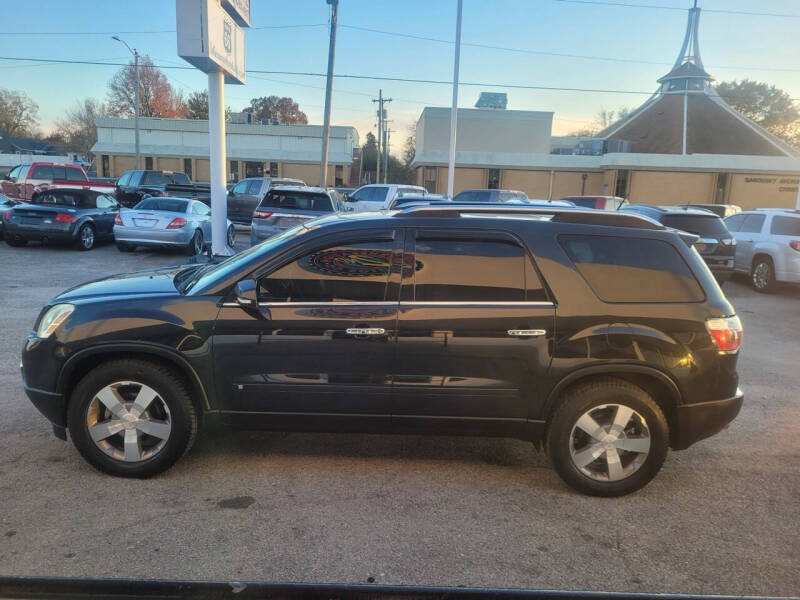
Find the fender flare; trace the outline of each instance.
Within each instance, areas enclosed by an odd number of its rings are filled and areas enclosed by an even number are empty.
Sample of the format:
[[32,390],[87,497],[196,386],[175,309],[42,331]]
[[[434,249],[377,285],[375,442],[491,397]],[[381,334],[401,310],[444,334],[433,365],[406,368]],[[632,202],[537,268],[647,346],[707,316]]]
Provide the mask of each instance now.
[[66,386],[78,364],[85,358],[102,354],[131,352],[141,354],[146,354],[168,360],[177,366],[188,379],[194,393],[198,394],[201,401],[201,408],[205,411],[212,410],[207,392],[202,380],[196,371],[184,357],[173,349],[167,346],[146,342],[114,342],[112,343],[100,344],[83,349],[70,356],[65,362],[59,373],[56,388],[57,393],[66,394]]

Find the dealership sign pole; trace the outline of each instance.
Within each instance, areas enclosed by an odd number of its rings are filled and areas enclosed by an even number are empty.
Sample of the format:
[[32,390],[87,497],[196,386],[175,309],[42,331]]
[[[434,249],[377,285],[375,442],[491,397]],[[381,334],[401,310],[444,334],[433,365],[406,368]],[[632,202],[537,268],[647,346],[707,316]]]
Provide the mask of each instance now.
[[216,256],[232,255],[234,250],[227,245],[227,200],[225,172],[226,151],[225,130],[224,83],[244,84],[246,80],[244,32],[241,27],[250,27],[250,0],[176,0],[176,13],[178,48],[178,55],[208,75],[209,121],[209,156],[211,193],[212,233],[212,253]]

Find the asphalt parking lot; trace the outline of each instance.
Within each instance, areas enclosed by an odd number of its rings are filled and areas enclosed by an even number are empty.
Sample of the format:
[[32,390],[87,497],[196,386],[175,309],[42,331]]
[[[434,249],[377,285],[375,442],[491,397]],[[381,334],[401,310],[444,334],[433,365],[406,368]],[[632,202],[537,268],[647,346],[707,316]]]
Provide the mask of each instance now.
[[569,491],[531,445],[513,440],[233,432],[200,438],[191,453],[165,474],[147,481],[115,479],[92,470],[71,446],[53,437],[49,425],[24,396],[18,370],[21,345],[42,305],[66,287],[109,274],[179,263],[181,255],[151,252],[120,253],[110,244],[85,253],[58,247],[11,248],[0,242],[0,537],[0,575],[27,575],[422,584],[691,593],[792,595],[800,591],[800,565],[797,536],[800,519],[800,290],[783,290],[769,297],[756,294],[742,282],[729,282],[725,289],[742,319],[746,333],[739,368],[746,399],[742,413],[729,429],[682,452],[671,452],[661,474],[641,492],[619,499],[588,498]]

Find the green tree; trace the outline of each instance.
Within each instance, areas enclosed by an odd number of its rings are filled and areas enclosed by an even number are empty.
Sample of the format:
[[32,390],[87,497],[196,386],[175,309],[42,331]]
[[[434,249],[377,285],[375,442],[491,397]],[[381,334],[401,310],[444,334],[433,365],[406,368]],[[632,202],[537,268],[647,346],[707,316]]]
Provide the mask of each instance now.
[[298,103],[289,97],[281,97],[272,95],[250,99],[250,106],[243,109],[243,111],[252,113],[254,122],[263,119],[276,119],[282,123],[293,124],[307,124],[308,120],[307,116],[299,107]]
[[201,91],[197,91],[190,93],[186,100],[187,114],[187,118],[192,119],[198,119],[207,120],[208,118],[209,107],[208,92],[205,90]]
[[368,132],[365,137],[365,142],[361,148],[362,172],[363,175],[368,176],[370,181],[374,183],[377,166],[377,141],[376,137],[372,132]]
[[797,104],[788,93],[772,85],[747,79],[721,82],[715,86],[720,96],[732,107],[740,113],[766,129],[790,143],[796,144],[800,143],[800,110]]

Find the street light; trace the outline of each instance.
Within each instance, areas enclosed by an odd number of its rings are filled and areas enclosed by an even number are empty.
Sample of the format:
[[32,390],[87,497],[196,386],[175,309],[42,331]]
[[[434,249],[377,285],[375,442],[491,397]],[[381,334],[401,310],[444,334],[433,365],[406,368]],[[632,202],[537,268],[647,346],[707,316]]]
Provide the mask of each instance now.
[[111,38],[124,44],[134,57],[135,65],[135,150],[135,169],[140,169],[140,145],[139,122],[140,105],[139,96],[139,88],[140,86],[138,66],[139,62],[139,54],[137,50],[132,48],[122,39],[117,35],[115,35]]

